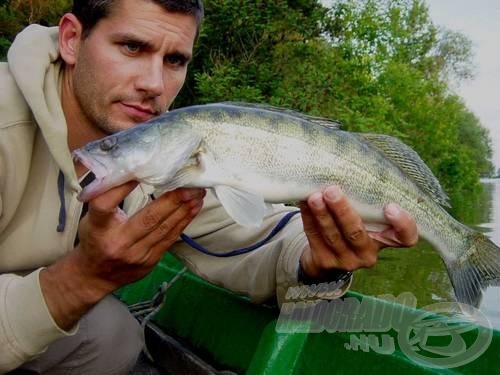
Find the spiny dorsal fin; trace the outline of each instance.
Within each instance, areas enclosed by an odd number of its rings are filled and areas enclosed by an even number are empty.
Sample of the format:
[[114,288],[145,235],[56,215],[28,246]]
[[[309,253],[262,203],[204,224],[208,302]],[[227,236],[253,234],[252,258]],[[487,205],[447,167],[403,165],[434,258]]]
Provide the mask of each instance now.
[[337,130],[341,129],[342,125],[337,121],[326,118],[315,116],[307,115],[297,111],[291,109],[273,106],[271,105],[260,103],[234,102],[229,101],[218,103],[221,104],[250,108],[260,109],[275,112],[287,114],[294,117],[300,118],[304,120],[309,121],[322,126]]
[[364,138],[379,150],[383,152],[389,159],[403,170],[407,176],[411,178],[421,189],[427,193],[439,204],[446,207],[450,207],[448,202],[449,198],[443,190],[438,180],[432,172],[416,152],[397,138],[380,134],[374,134],[360,133],[359,135]]

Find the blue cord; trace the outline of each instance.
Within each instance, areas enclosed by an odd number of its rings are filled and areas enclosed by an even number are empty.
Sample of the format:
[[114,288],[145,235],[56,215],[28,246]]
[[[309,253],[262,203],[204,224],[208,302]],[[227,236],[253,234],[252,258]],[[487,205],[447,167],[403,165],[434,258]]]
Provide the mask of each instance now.
[[58,224],[56,230],[56,231],[60,233],[64,232],[66,223],[66,211],[64,191],[65,187],[65,178],[63,173],[61,169],[59,172],[57,184],[59,200],[60,200],[60,207],[58,219]]
[[194,240],[190,237],[184,234],[181,234],[181,239],[194,249],[198,251],[207,255],[218,257],[230,257],[239,255],[247,253],[255,250],[266,244],[268,242],[278,233],[283,229],[293,216],[299,213],[301,211],[297,210],[288,213],[283,217],[268,235],[267,237],[253,245],[249,246],[249,247],[237,249],[229,252],[221,253],[215,253],[208,250],[199,244]]

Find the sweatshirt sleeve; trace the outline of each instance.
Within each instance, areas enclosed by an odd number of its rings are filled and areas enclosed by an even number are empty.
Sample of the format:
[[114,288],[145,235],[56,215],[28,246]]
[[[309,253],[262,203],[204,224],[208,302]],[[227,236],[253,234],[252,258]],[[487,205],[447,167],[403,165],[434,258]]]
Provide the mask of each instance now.
[[[299,258],[309,244],[304,232],[300,214],[294,216],[282,230],[271,240],[261,247],[248,253],[232,257],[216,257],[203,254],[194,250],[183,242],[176,244],[172,252],[183,261],[190,270],[211,282],[250,297],[255,302],[261,302],[276,296],[280,305],[286,301],[287,293],[290,288],[303,285],[298,281]],[[201,245],[213,252],[223,253],[239,248],[247,247],[261,241],[277,224],[287,213],[298,208],[274,204],[273,209],[265,218],[262,226],[256,229],[243,227],[235,223],[229,218],[220,204],[216,203],[207,195],[206,203],[201,215],[187,229],[186,234],[192,237]],[[351,283],[346,283],[335,297],[343,296]]]
[[59,328],[50,315],[41,291],[39,280],[40,269],[23,277],[12,274],[4,274],[0,276],[0,374],[9,371],[34,358],[44,352],[49,344],[57,339],[76,333],[78,326],[70,332],[66,332]]

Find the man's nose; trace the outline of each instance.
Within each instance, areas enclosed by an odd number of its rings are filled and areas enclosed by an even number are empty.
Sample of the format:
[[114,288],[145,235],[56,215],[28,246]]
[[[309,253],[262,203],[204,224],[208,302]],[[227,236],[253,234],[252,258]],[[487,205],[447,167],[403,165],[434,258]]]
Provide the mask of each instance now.
[[151,59],[148,63],[143,66],[142,72],[139,72],[139,76],[136,82],[136,87],[139,91],[143,91],[150,97],[154,97],[162,95],[164,90],[164,72],[163,59]]

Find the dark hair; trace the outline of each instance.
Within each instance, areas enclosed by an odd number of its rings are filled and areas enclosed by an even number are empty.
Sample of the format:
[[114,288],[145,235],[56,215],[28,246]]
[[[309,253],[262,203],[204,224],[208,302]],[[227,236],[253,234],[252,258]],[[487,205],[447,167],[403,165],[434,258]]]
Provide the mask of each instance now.
[[[98,22],[109,15],[112,9],[113,5],[122,0],[74,0],[72,12],[79,20],[81,22],[83,29],[83,36],[87,37]],[[197,25],[197,35],[198,35],[204,12],[202,0],[148,0],[157,4],[162,7],[167,11],[187,14],[192,15],[195,17]]]

